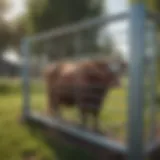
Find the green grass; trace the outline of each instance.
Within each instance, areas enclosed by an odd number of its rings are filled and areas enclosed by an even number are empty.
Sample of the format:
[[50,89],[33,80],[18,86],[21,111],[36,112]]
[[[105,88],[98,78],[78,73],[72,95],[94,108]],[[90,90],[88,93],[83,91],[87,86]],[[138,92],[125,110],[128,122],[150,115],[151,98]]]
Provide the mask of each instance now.
[[[37,160],[56,160],[59,155],[61,159],[69,160],[76,159],[75,156],[79,157],[79,159],[83,159],[88,156],[86,154],[83,158],[83,154],[78,150],[73,151],[73,147],[66,146],[54,145],[54,147],[49,145],[45,141],[42,137],[43,137],[39,132],[37,137],[33,134],[28,126],[20,123],[19,119],[21,115],[22,104],[22,100],[21,89],[19,81],[4,81],[0,81],[0,88],[2,83],[6,85],[3,89],[3,92],[0,92],[0,160],[22,160],[22,155],[26,152],[36,152]],[[101,128],[110,132],[110,135],[115,139],[120,139],[125,141],[126,135],[126,131],[125,124],[127,116],[127,103],[126,99],[127,97],[127,93],[124,87],[121,89],[115,89],[111,91],[107,99],[106,98],[103,105],[103,109],[100,116],[101,120]],[[32,109],[38,111],[44,111],[46,104],[46,98],[44,92],[44,87],[41,83],[36,82],[32,83],[31,91]],[[78,121],[78,112],[75,110],[70,110],[63,109],[62,113],[64,118],[68,120],[73,120]]]
[[[104,101],[103,104],[103,108],[100,115],[101,124],[101,128],[104,132],[108,132],[108,133],[113,136],[109,138],[120,139],[124,141],[125,141],[126,136],[125,135],[125,127],[127,127],[123,124],[126,122],[127,114],[127,89],[126,87],[122,87],[124,88],[116,89],[112,90]],[[37,111],[44,112],[46,108],[46,102],[47,102],[43,84],[39,85],[41,86],[40,92],[36,90],[32,91],[31,94],[31,102],[32,110]],[[64,118],[65,119],[69,121],[74,121],[78,123],[79,123],[79,119],[80,120],[78,111],[75,109],[65,109],[65,107],[63,107],[62,110],[62,115]],[[88,125],[91,126],[92,120],[91,118]]]

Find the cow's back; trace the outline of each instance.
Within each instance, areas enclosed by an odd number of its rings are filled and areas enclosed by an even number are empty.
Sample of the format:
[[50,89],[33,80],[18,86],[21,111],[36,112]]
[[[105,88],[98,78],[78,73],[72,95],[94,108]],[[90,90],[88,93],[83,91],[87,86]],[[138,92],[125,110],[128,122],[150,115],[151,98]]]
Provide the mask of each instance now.
[[53,89],[53,96],[57,99],[59,103],[64,104],[68,106],[73,105],[76,103],[76,99],[75,95],[76,91],[76,74],[75,76],[77,65],[74,63],[67,62],[60,65],[59,66],[58,70],[58,75],[52,85],[54,86]]
[[89,108],[89,104],[91,107],[100,107],[100,103],[101,103],[104,96],[106,90],[108,90],[110,84],[109,83],[111,76],[109,72],[110,71],[106,72],[107,62],[105,61],[97,61],[87,60],[89,61],[70,63],[72,62],[69,62],[59,63],[54,66],[54,65],[48,70],[49,88],[52,93],[52,98],[53,98],[58,101],[58,103],[64,104],[67,105],[72,105],[77,104],[84,107]]

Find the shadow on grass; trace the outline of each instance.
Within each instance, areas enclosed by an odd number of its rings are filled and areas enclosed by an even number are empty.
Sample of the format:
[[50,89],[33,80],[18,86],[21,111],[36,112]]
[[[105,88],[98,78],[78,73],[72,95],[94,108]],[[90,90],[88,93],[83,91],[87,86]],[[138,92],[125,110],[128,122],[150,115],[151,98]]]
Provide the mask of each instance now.
[[[30,124],[29,123],[28,128],[30,131],[30,133],[41,141],[43,141],[52,151],[53,149],[53,154],[56,154],[52,157],[57,157],[54,159],[59,160],[96,160],[92,153],[88,153],[87,151],[80,147],[72,144],[70,144],[65,140],[66,139],[61,137],[56,133],[54,134],[53,132],[43,129],[42,129],[34,124]],[[29,153],[31,155],[27,155],[32,157],[32,156],[34,153]],[[26,153],[23,155],[26,156],[25,154],[29,154],[28,153]],[[52,160],[54,160],[53,158]]]

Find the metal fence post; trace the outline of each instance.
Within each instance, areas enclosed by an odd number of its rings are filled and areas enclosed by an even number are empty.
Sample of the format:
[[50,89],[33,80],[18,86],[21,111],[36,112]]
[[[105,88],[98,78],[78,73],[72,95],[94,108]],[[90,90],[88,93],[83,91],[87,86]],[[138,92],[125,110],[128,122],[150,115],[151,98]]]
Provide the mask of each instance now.
[[151,98],[150,108],[151,114],[150,112],[151,116],[151,122],[150,126],[151,124],[150,131],[150,140],[151,144],[155,139],[156,133],[155,134],[156,130],[156,106],[155,102],[156,94],[156,79],[157,81],[156,72],[156,64],[157,66],[156,62],[157,58],[156,56],[157,52],[156,47],[157,42],[156,41],[156,29],[155,22],[151,22],[150,26],[148,27],[150,27],[151,35],[150,37],[151,41],[151,48],[152,46],[151,54],[152,52],[151,61],[150,80],[151,88],[150,86],[151,91],[151,95],[150,99]]
[[81,41],[81,34],[76,34],[75,37],[74,45],[75,49],[74,47],[75,53],[75,54],[77,60],[77,56],[80,55],[81,49],[82,51],[82,47],[81,44],[82,46]]
[[130,12],[130,63],[129,70],[130,70],[129,74],[130,74],[129,99],[129,103],[128,124],[128,160],[144,160],[145,155],[144,154],[144,142],[143,144],[144,137],[143,133],[144,123],[144,67],[145,47],[144,43],[145,27],[145,7],[142,1],[136,1],[136,2],[132,4]]
[[21,42],[21,50],[23,59],[22,74],[22,82],[23,98],[23,117],[26,118],[30,113],[30,105],[29,90],[30,89],[29,86],[30,88],[29,83],[29,40],[27,39],[23,39]]

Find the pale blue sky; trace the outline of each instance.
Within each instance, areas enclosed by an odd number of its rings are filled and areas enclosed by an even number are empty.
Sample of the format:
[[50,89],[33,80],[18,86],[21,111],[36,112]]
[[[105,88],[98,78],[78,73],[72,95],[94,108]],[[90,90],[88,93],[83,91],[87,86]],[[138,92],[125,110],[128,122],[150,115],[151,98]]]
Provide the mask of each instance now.
[[[118,49],[120,49],[123,53],[123,54],[127,59],[128,57],[128,20],[124,20],[126,21],[117,22],[109,25],[107,28],[110,32],[112,35],[114,39]],[[109,15],[116,14],[123,12],[128,11],[129,7],[128,0],[106,0],[106,4],[105,5],[106,11]]]
[[128,4],[128,0],[106,0],[105,3],[105,7],[108,9],[106,9],[110,14],[119,13],[127,10],[129,5]]

